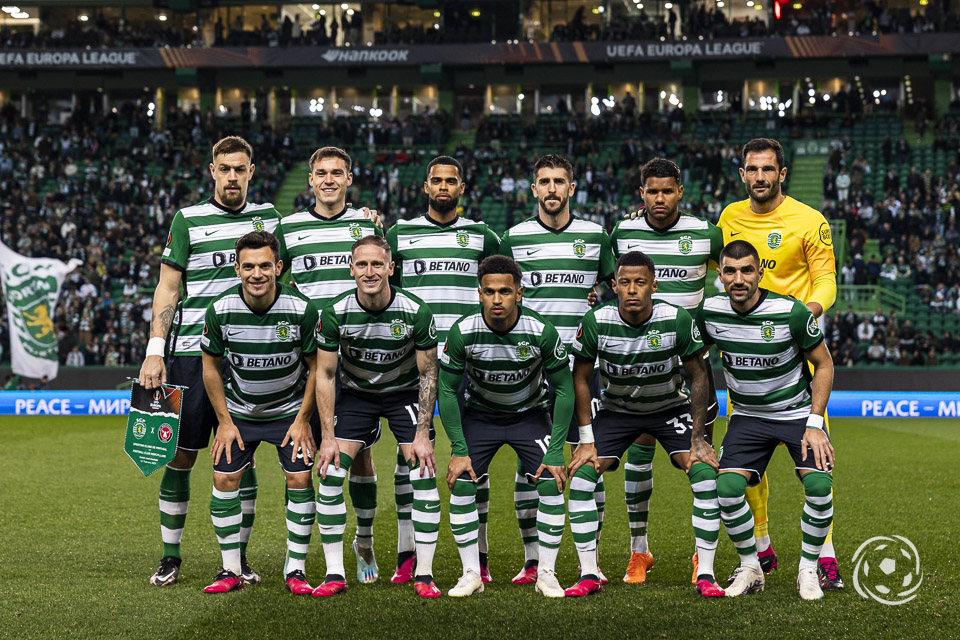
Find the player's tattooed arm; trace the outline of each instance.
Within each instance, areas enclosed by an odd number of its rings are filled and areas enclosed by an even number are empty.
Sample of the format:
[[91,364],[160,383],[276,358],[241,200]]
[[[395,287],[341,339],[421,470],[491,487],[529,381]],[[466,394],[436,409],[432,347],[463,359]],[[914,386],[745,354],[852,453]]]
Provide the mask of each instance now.
[[150,336],[155,337],[166,338],[172,325],[177,305],[179,301],[179,288],[181,277],[181,273],[169,265],[161,264],[160,277],[154,296]]
[[436,464],[433,445],[430,435],[430,426],[432,425],[438,390],[438,375],[437,350],[435,346],[426,350],[417,350],[417,364],[419,372],[419,389],[417,427],[416,435],[411,452],[411,460],[420,467],[420,476],[424,477],[425,473],[432,477],[436,476]]
[[702,352],[698,352],[690,358],[683,361],[683,365],[691,379],[690,386],[690,399],[693,427],[691,437],[691,446],[687,472],[693,464],[700,462],[708,464],[715,469],[719,469],[719,464],[712,446],[705,439],[705,425],[709,404],[709,386],[708,373],[702,357]]

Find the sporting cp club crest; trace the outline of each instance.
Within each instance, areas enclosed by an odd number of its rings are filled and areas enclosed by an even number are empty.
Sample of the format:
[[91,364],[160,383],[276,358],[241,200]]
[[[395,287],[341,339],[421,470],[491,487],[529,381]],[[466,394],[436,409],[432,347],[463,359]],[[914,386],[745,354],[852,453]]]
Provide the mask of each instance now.
[[143,418],[137,418],[132,430],[134,437],[138,440],[142,439],[147,433],[147,429],[146,420]]
[[659,350],[662,346],[662,338],[658,330],[651,330],[647,335],[647,343],[649,348],[654,351]]
[[285,342],[291,339],[291,332],[289,322],[285,321],[280,321],[275,328],[275,334],[278,341]]
[[172,427],[168,424],[164,423],[160,427],[158,431],[158,436],[161,442],[165,443],[169,442],[172,437],[173,433]]
[[456,240],[459,246],[463,247],[467,247],[470,241],[470,237],[468,233],[464,231],[459,231],[456,235]]
[[685,236],[681,236],[678,242],[678,248],[681,254],[686,255],[692,251],[693,247],[693,241],[692,237],[688,235],[683,235]]
[[532,349],[530,343],[526,341],[520,341],[516,347],[516,354],[519,360],[524,361],[528,359],[532,356]]
[[774,230],[768,234],[766,241],[769,248],[772,249],[777,249],[781,244],[783,239],[782,234],[779,230]]
[[257,216],[252,219],[252,225],[255,231],[265,231],[265,226],[261,216]]
[[762,339],[766,342],[770,342],[774,339],[776,334],[775,327],[773,322],[768,320],[763,322],[761,326],[760,331]]
[[394,338],[398,340],[403,339],[406,334],[406,324],[400,319],[396,319],[391,322],[390,327],[390,335]]
[[351,223],[348,228],[350,236],[354,239],[360,239],[362,235],[362,231],[361,227],[359,223]]
[[576,257],[581,258],[585,257],[586,253],[586,242],[582,239],[576,239],[573,244],[574,254]]

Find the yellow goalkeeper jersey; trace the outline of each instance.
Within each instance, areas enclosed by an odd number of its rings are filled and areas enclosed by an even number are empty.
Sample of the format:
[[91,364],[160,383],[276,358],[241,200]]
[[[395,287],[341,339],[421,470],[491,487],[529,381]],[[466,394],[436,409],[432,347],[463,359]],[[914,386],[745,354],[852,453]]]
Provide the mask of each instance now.
[[777,208],[769,213],[759,214],[751,211],[749,199],[730,204],[724,210],[718,222],[723,234],[724,244],[737,240],[745,240],[754,246],[759,254],[764,272],[761,286],[779,294],[792,296],[804,303],[810,302],[814,291],[814,283],[819,277],[832,274],[834,283],[836,278],[836,266],[829,224],[820,212],[788,196]]

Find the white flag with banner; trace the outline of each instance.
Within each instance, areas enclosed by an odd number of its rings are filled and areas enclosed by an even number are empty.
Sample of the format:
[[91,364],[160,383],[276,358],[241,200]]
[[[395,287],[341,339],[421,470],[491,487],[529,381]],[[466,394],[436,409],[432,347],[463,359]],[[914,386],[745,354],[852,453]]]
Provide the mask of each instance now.
[[66,263],[57,259],[24,257],[0,242],[0,280],[6,304],[10,331],[10,341],[12,368],[14,373],[31,378],[55,378],[58,371],[58,343],[53,319],[60,288],[66,275],[83,262],[74,258]]

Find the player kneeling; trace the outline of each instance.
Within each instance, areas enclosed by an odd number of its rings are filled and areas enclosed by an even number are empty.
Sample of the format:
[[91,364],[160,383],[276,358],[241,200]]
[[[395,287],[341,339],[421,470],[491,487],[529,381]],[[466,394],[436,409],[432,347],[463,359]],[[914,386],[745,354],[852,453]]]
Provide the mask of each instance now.
[[[576,411],[581,433],[569,470],[571,481],[569,504],[571,528],[582,569],[581,579],[566,591],[566,596],[583,596],[601,591],[596,562],[597,507],[593,495],[599,474],[618,467],[622,456],[638,437],[649,433],[668,452],[675,467],[687,472],[693,493],[693,525],[700,565],[695,588],[704,597],[724,596],[713,575],[713,562],[719,535],[720,520],[716,484],[718,462],[704,428],[710,399],[707,373],[702,356],[704,348],[697,325],[686,310],[652,298],[657,288],[653,260],[637,250],[622,256],[616,263],[614,284],[617,300],[590,310],[583,318],[573,344]],[[589,382],[598,359],[601,378],[601,408],[591,424]],[[680,371],[681,361],[691,379],[689,394],[684,387]]]
[[[450,489],[450,522],[463,566],[463,575],[448,595],[460,597],[483,591],[478,541],[477,483],[484,478],[496,453],[503,445],[510,445],[519,457],[525,477],[535,482],[538,495],[537,528],[539,544],[539,560],[536,590],[547,597],[564,597],[554,569],[565,522],[563,488],[566,479],[563,446],[573,411],[573,391],[567,351],[555,327],[534,312],[519,305],[522,295],[520,267],[506,256],[490,256],[479,265],[481,310],[462,317],[452,325],[441,357],[439,406],[442,423],[451,442],[452,454],[446,478]],[[458,389],[465,374],[467,379],[463,416],[458,403]],[[556,394],[551,425],[548,381]]]
[[[794,298],[776,294],[758,287],[764,273],[755,247],[740,239],[726,245],[720,255],[719,276],[727,293],[706,299],[703,310],[706,343],[720,347],[732,408],[721,450],[718,489],[723,523],[740,556],[740,564],[725,595],[733,597],[764,590],[764,579],[755,544],[753,515],[745,500],[745,487],[758,485],[776,448],[782,442],[789,451],[807,497],[801,517],[802,543],[797,585],[800,597],[806,600],[824,597],[817,575],[817,561],[833,518],[831,487],[834,452],[824,426],[823,416],[832,387],[833,363],[819,327],[809,308]],[[812,379],[805,359],[815,367]]]
[[[442,592],[433,584],[432,567],[440,522],[440,502],[436,484],[432,426],[437,390],[437,334],[433,313],[419,298],[389,284],[394,268],[389,244],[381,236],[369,235],[353,243],[351,270],[358,287],[335,298],[323,311],[316,327],[319,342],[317,396],[323,438],[318,454],[317,472],[321,477],[317,500],[318,523],[326,562],[326,578],[312,595],[328,596],[347,591],[343,558],[343,536],[347,519],[342,487],[349,467],[360,452],[373,446],[381,437],[380,417],[386,418],[410,470],[408,475],[413,488],[412,516],[416,549],[415,591],[420,597],[435,598]],[[341,361],[341,393],[335,404],[335,379],[339,350]]]
[[[315,515],[311,478],[312,460],[316,446],[311,430],[318,427],[315,400],[317,310],[309,300],[293,288],[276,282],[282,268],[277,238],[269,232],[257,231],[242,236],[235,244],[236,270],[241,282],[216,298],[207,309],[201,342],[204,385],[219,422],[211,453],[214,466],[214,485],[209,508],[224,563],[214,582],[203,590],[210,594],[242,589],[240,545],[241,507],[239,491],[242,472],[253,463],[254,453],[261,441],[276,445],[287,486],[287,555],[284,570],[287,588],[296,595],[312,592],[303,572]],[[226,387],[221,376],[221,359],[227,357],[229,375]]]

